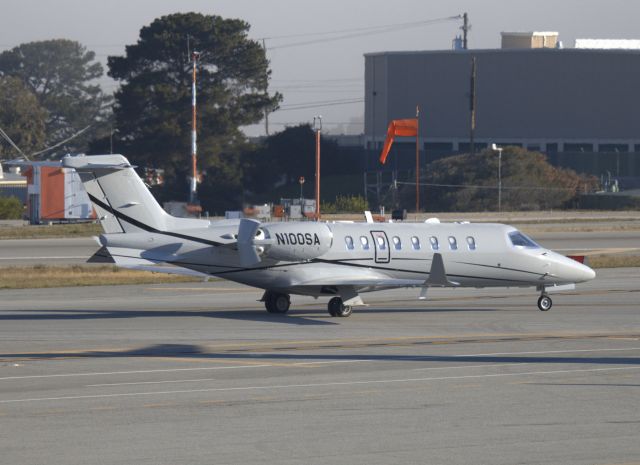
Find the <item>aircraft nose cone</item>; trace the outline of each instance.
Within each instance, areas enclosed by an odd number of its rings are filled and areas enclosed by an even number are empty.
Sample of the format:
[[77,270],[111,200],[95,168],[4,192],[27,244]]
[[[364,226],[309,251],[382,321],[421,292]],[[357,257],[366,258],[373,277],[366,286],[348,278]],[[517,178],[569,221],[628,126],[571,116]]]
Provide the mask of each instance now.
[[582,269],[583,277],[582,281],[586,281],[593,280],[596,276],[596,274],[594,270],[588,266],[582,265],[583,271]]
[[596,275],[595,271],[589,267],[574,260],[567,258],[565,263],[563,265],[564,270],[564,274],[568,280],[576,283],[589,281],[594,279]]

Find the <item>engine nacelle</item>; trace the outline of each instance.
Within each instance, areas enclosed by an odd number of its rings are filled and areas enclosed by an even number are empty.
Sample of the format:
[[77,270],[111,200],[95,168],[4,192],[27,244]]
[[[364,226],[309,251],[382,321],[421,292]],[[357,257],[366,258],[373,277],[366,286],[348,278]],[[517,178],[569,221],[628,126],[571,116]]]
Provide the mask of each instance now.
[[310,223],[287,223],[266,225],[261,227],[253,244],[259,246],[264,243],[264,255],[272,259],[282,261],[292,261],[309,260],[325,254],[331,247],[333,239],[333,234],[326,224],[308,222]]

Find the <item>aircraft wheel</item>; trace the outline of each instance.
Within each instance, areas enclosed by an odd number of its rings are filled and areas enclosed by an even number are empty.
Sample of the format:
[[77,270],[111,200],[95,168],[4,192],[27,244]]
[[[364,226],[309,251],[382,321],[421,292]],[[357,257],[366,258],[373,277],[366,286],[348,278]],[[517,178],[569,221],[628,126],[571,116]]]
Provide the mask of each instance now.
[[341,297],[333,297],[328,303],[328,311],[330,315],[330,316],[334,317],[338,316],[338,312],[341,306],[342,307],[343,306]]
[[552,301],[550,297],[546,295],[542,295],[538,300],[538,306],[539,310],[543,311],[547,311],[551,309],[552,305]]
[[343,305],[341,311],[335,316],[342,317],[349,317],[352,313],[352,307]]
[[342,299],[339,297],[335,297],[330,300],[328,304],[328,308],[329,314],[333,317],[349,317],[352,313],[352,306],[344,306]]
[[286,294],[278,293],[273,293],[269,292],[265,300],[265,307],[269,313],[277,313],[282,314],[287,313],[290,307],[290,296]]

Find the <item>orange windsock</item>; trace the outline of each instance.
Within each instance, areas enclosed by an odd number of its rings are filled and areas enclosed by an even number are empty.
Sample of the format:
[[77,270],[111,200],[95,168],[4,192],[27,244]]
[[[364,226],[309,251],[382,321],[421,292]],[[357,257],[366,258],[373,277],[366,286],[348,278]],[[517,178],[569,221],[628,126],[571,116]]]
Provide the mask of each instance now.
[[392,144],[394,140],[395,136],[418,136],[418,118],[412,118],[410,119],[392,120],[388,127],[388,129],[380,159],[381,164],[385,163]]

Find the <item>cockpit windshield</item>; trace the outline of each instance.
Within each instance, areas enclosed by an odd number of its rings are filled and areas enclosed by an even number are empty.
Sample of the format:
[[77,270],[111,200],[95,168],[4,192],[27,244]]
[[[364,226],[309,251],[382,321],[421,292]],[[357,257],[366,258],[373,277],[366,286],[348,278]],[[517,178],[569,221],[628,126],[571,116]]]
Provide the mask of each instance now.
[[513,246],[531,248],[540,248],[540,246],[530,238],[524,234],[518,231],[513,231],[508,234],[510,240]]

